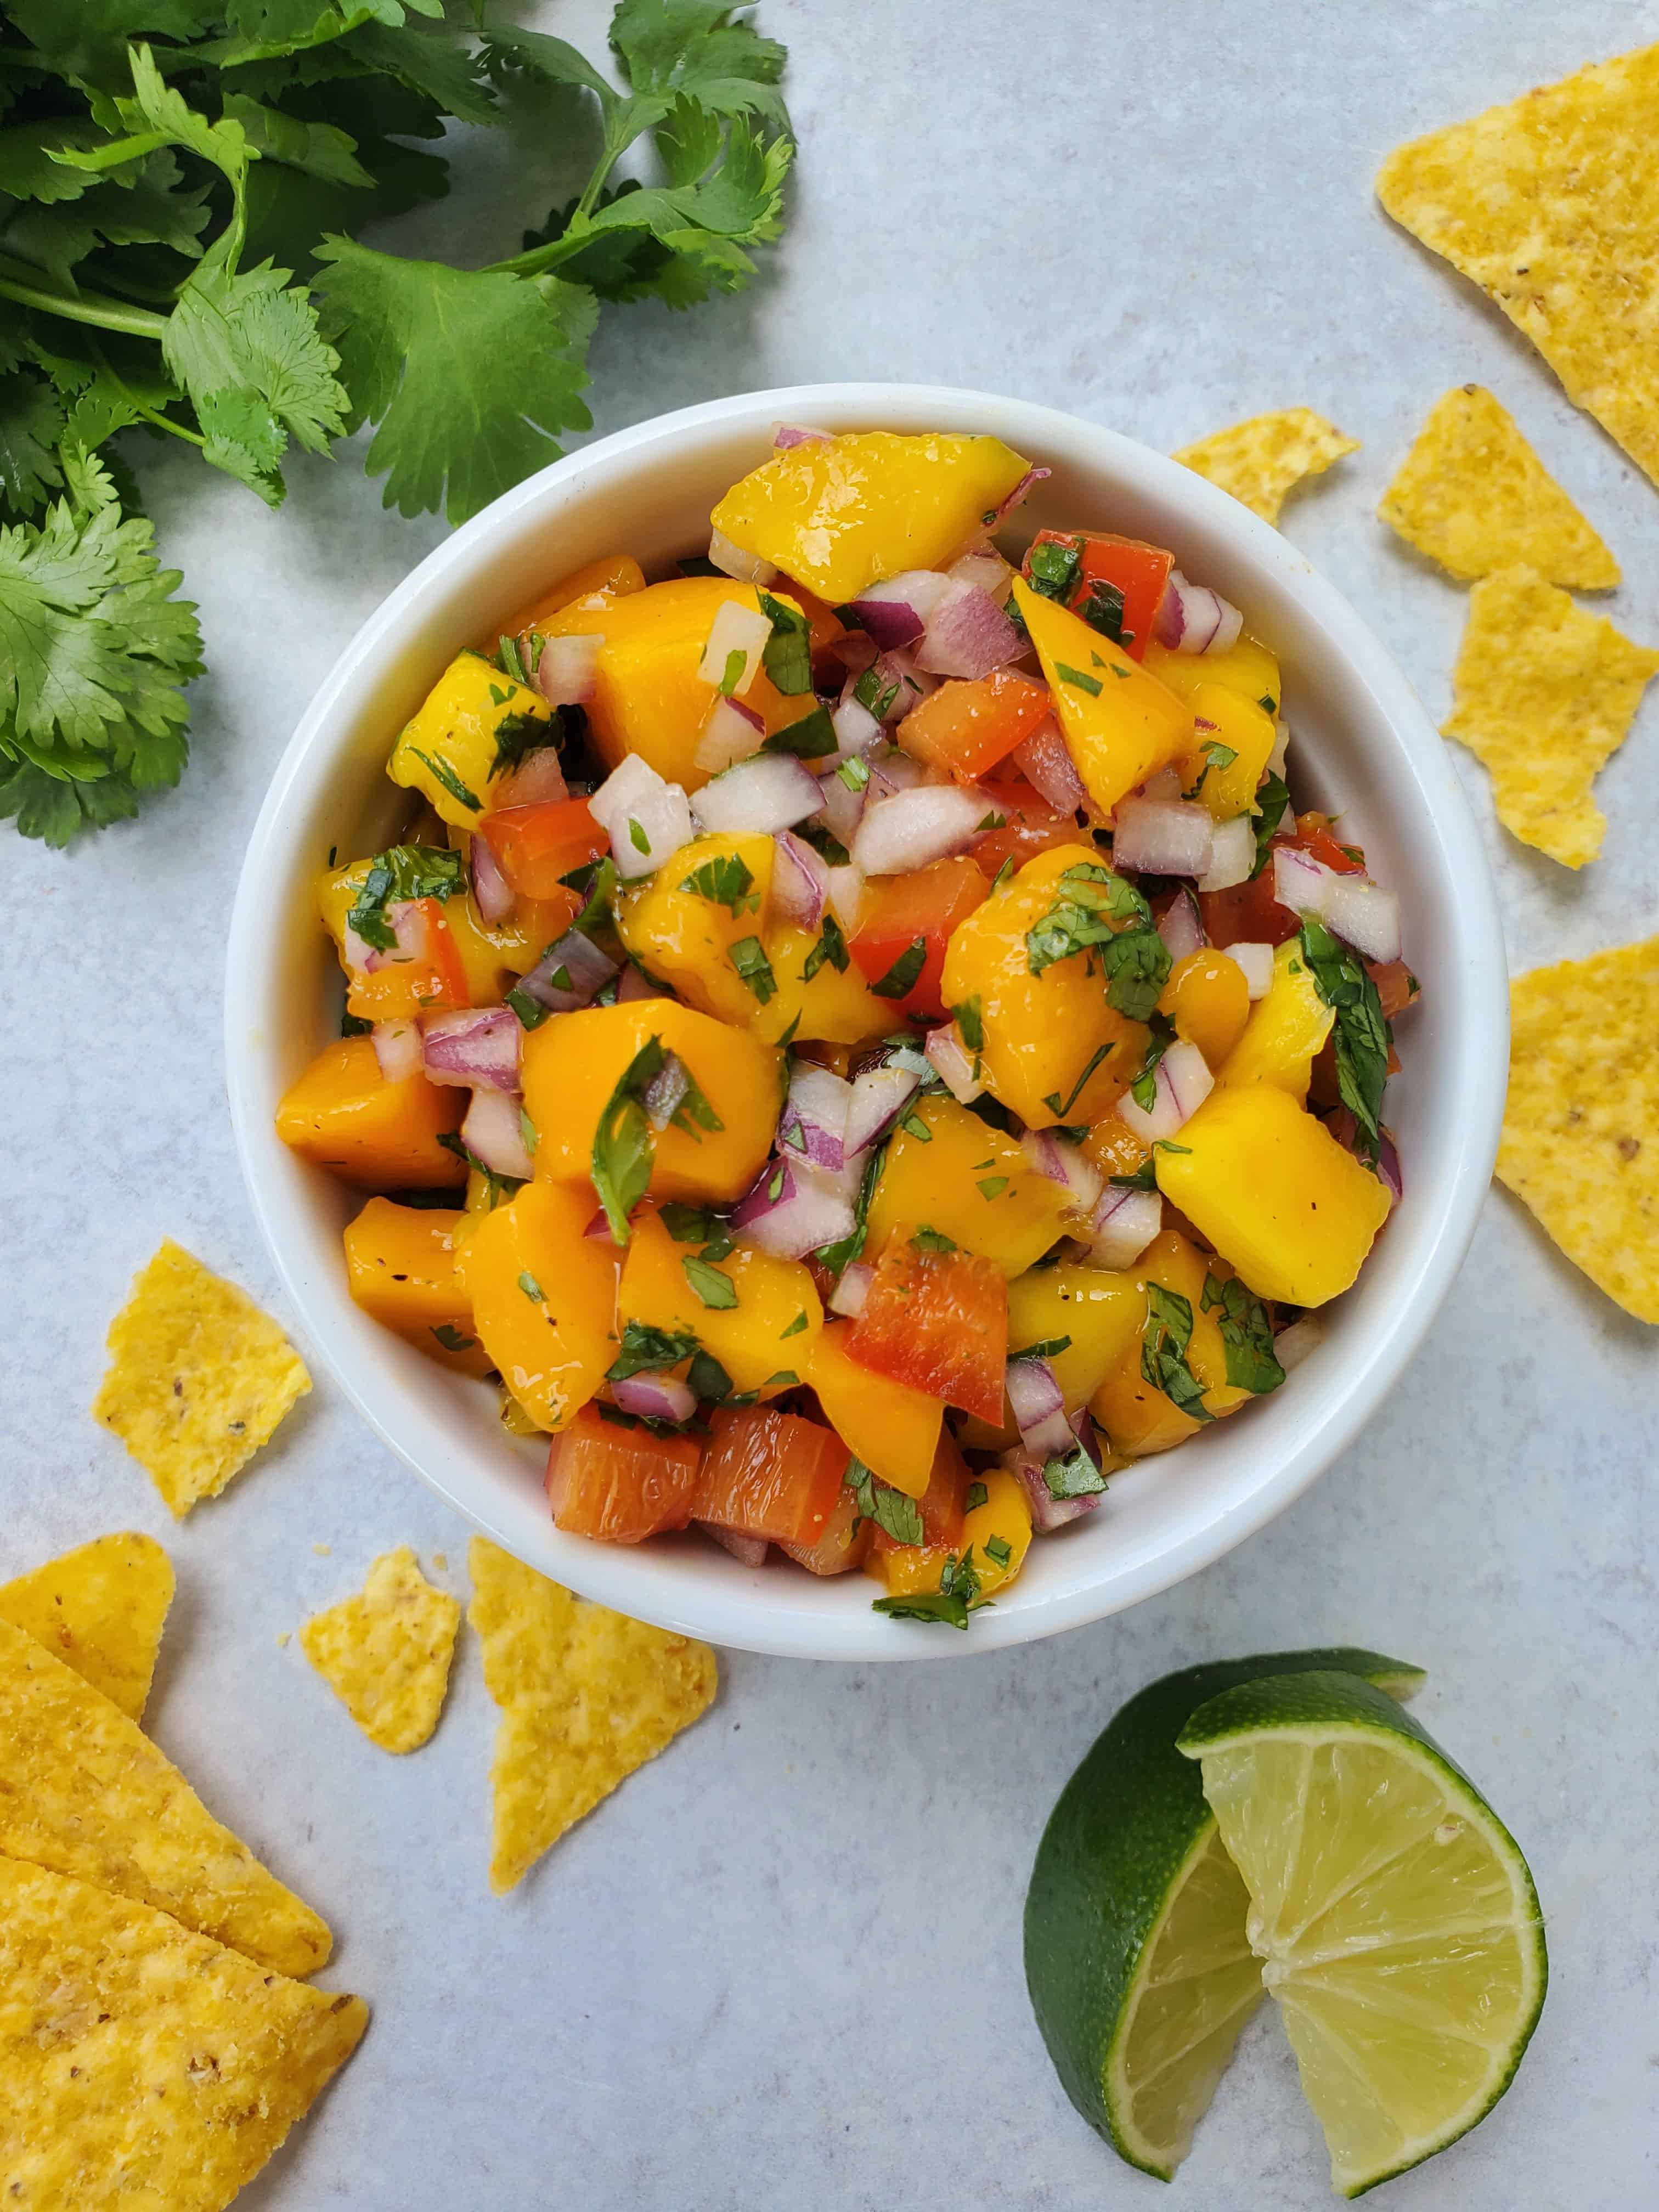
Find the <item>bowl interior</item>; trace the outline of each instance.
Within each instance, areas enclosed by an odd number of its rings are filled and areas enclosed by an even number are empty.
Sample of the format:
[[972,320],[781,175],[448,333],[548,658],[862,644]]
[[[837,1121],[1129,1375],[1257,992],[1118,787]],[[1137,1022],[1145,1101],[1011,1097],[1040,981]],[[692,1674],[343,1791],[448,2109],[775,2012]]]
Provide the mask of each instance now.
[[[640,1618],[741,1647],[833,1658],[940,1656],[1024,1640],[1115,1610],[1193,1571],[1267,1520],[1329,1462],[1385,1394],[1430,1322],[1465,1251],[1495,1151],[1502,1099],[1506,1006],[1501,940],[1486,864],[1441,744],[1399,673],[1354,614],[1280,536],[1207,483],[1124,438],[1043,408],[927,387],[861,386],[763,394],[689,410],[605,441],[520,487],[429,556],[362,629],[313,703],[278,770],[250,845],[231,933],[227,1043],[234,1119],[254,1206],[310,1341],[385,1440],[487,1534],[558,1581]],[[330,856],[370,850],[398,820],[402,801],[383,775],[392,740],[450,659],[548,581],[601,554],[631,550],[653,575],[706,545],[709,507],[734,479],[765,459],[776,418],[849,428],[990,429],[1052,471],[1005,535],[1011,548],[1045,524],[1101,526],[1173,546],[1182,569],[1231,598],[1280,660],[1296,802],[1331,811],[1403,902],[1407,957],[1425,979],[1425,997],[1401,1027],[1404,1071],[1390,1083],[1388,1109],[1403,1164],[1406,1194],[1354,1290],[1330,1310],[1327,1339],[1281,1390],[1182,1448],[1115,1476],[1101,1510],[1033,1547],[1020,1582],[963,1637],[938,1637],[871,1613],[872,1584],[859,1573],[822,1583],[781,1564],[750,1571],[695,1536],[619,1550],[564,1535],[551,1525],[539,1484],[544,1452],[499,1429],[493,1387],[447,1376],[358,1311],[347,1295],[338,1240],[362,1198],[301,1162],[275,1139],[271,1118],[283,1091],[338,1027],[338,972],[314,915],[312,884]]]

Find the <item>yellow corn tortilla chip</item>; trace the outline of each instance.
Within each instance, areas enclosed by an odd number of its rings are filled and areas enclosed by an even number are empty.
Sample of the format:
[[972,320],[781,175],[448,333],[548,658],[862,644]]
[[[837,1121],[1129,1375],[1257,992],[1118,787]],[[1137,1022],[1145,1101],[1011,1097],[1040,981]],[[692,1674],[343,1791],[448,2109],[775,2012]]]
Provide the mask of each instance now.
[[1301,480],[1323,472],[1345,454],[1359,450],[1359,445],[1310,409],[1296,408],[1251,417],[1176,451],[1172,458],[1221,488],[1272,525],[1276,525],[1285,497]]
[[1496,1174],[1529,1207],[1559,1248],[1611,1297],[1641,1321],[1659,1324],[1659,936],[1642,943],[1532,971],[1512,981],[1510,1085]]
[[715,1654],[706,1644],[642,1624],[578,1598],[477,1535],[468,1554],[474,1593],[468,1615],[482,1642],[486,1687],[501,1711],[491,1771],[494,1807],[490,1884],[497,1894],[510,1889],[560,1836],[700,1716],[714,1698],[717,1684]]
[[175,1587],[173,1570],[162,1547],[143,1534],[126,1532],[95,1538],[0,1587],[0,1618],[28,1632],[135,1721],[141,1719],[150,1686],[162,1629]]
[[216,1495],[271,1435],[295,1403],[312,1388],[307,1369],[283,1332],[240,1289],[216,1275],[188,1252],[167,1239],[134,1282],[132,1296],[110,1327],[108,1344],[113,1359],[93,1408],[95,1416],[147,1469],[174,1516],[181,1518],[200,1498]]
[[426,1743],[434,1729],[444,1701],[461,1609],[455,1598],[429,1584],[422,1574],[412,1548],[404,1546],[375,1559],[360,1594],[310,1618],[299,1631],[302,1650],[372,1742],[392,1753],[408,1753]]
[[1530,569],[1516,567],[1480,580],[1471,590],[1468,620],[1453,678],[1455,711],[1442,727],[1473,751],[1490,770],[1498,817],[1515,836],[1569,867],[1578,868],[1599,852],[1607,821],[1590,797],[1593,778],[1626,737],[1645,685],[1659,667],[1659,653],[1634,645],[1602,617],[1587,612]]
[[0,1851],[148,1904],[277,1972],[304,1977],[325,1963],[332,1942],[325,1923],[277,1881],[234,1835],[213,1818],[179,1773],[131,1720],[25,1632],[0,1620]]
[[220,2212],[264,2165],[358,2044],[368,2018],[362,2000],[273,1975],[154,1909],[33,1865],[0,1856],[0,2203],[31,2212]]
[[1394,219],[1480,286],[1538,348],[1574,402],[1595,416],[1655,482],[1659,482],[1659,44],[1596,65],[1396,149],[1382,166],[1376,187],[1382,206]]
[[1468,384],[1449,391],[1434,404],[1408,455],[1379,504],[1378,516],[1404,538],[1460,580],[1472,580],[1504,567],[1524,564],[1556,585],[1584,589],[1609,589],[1620,582],[1620,566],[1595,531],[1548,472],[1506,410],[1487,389]]

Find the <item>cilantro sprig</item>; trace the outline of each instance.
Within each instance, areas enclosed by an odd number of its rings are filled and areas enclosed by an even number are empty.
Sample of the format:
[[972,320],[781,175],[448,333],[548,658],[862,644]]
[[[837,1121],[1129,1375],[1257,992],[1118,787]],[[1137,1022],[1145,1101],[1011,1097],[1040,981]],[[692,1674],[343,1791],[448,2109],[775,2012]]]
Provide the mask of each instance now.
[[1340,1098],[1353,1116],[1359,1154],[1375,1170],[1381,1154],[1380,1116],[1392,1039],[1376,985],[1361,961],[1337,940],[1320,921],[1306,916],[1301,933],[1301,947],[1320,997],[1333,1008],[1335,1017],[1334,1043]]

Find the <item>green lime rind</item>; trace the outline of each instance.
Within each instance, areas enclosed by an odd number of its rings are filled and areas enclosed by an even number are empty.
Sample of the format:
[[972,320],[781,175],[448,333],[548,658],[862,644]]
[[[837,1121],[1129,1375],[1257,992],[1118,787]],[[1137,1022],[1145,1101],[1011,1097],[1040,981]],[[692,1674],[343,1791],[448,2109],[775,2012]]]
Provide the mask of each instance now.
[[1527,2002],[1483,2094],[1448,2114],[1442,2127],[1413,2145],[1411,2154],[1372,2170],[1343,2171],[1333,2142],[1333,2185],[1350,2200],[1422,2163],[1462,2137],[1487,2115],[1507,2092],[1535,2029],[1547,1990],[1548,1964],[1542,1913],[1529,1868],[1512,1834],[1467,1773],[1410,1714],[1352,1672],[1326,1668],[1230,1686],[1193,1711],[1178,1735],[1177,1751],[1192,1762],[1264,1735],[1316,1745],[1344,1735],[1384,1743],[1426,1771],[1462,1816],[1479,1827],[1509,1876],[1518,1906],[1511,1919],[1529,1976]]
[[1064,2089],[1081,2115],[1130,2165],[1168,2180],[1180,2157],[1159,2158],[1121,2125],[1114,2091],[1120,2039],[1148,1949],[1173,1896],[1215,1828],[1198,1766],[1176,1749],[1176,1740],[1195,1711],[1235,1687],[1265,1677],[1340,1668],[1395,1696],[1408,1697],[1424,1680],[1423,1670],[1368,1650],[1334,1648],[1261,1655],[1186,1668],[1152,1684],[1121,1707],[1067,1783],[1051,1814],[1036,1856],[1024,1917],[1027,1984],[1037,2023]]

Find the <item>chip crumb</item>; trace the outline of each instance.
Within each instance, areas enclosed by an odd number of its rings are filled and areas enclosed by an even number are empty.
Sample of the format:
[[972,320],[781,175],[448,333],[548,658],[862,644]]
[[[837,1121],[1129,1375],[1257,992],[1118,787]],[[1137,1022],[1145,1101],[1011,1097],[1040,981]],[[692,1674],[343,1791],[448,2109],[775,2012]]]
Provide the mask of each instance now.
[[474,1595],[468,1616],[481,1639],[486,1687],[501,1711],[491,1771],[494,1804],[490,1886],[497,1894],[510,1889],[556,1839],[707,1710],[718,1686],[715,1654],[702,1643],[637,1622],[574,1595],[477,1535],[468,1554]]
[[1475,384],[1455,387],[1437,399],[1378,507],[1379,519],[1454,576],[1468,582],[1508,566],[1528,566],[1555,585],[1589,590],[1612,588],[1621,581],[1619,564],[1593,527],[1547,470],[1509,413],[1491,392]]
[[425,1581],[411,1547],[401,1547],[374,1560],[361,1593],[309,1619],[299,1632],[302,1650],[370,1741],[388,1752],[406,1753],[426,1743],[434,1730],[444,1702],[461,1611],[459,1601]]
[[1176,451],[1172,459],[1216,484],[1269,523],[1276,526],[1285,497],[1303,480],[1323,472],[1346,454],[1360,450],[1359,444],[1309,408],[1294,408],[1246,419]]
[[147,1534],[129,1531],[94,1539],[0,1587],[0,1617],[33,1637],[136,1722],[141,1719],[150,1688],[164,1623],[175,1590],[174,1571],[164,1549]]
[[1653,121],[1659,110],[1659,43],[1579,70],[1567,78],[1401,147],[1389,156],[1377,177],[1377,195],[1387,214],[1480,286],[1539,349],[1573,401],[1596,418],[1653,480],[1659,483],[1659,159]]
[[276,1642],[278,1649],[286,1649],[291,1640],[291,1632],[284,1630],[276,1632]]
[[312,1388],[307,1370],[283,1331],[240,1288],[215,1274],[169,1238],[136,1279],[129,1301],[112,1322],[107,1339],[112,1360],[93,1408],[96,1419],[119,1437],[149,1473],[174,1516],[181,1519],[201,1498],[217,1495],[271,1435],[295,1403]]
[[1659,1131],[1659,936],[1629,946],[1532,970],[1512,981],[1510,1085],[1496,1174],[1530,1209],[1561,1251],[1620,1306],[1641,1321],[1659,1324],[1659,1144],[1651,1141]]
[[154,1908],[37,1866],[0,1856],[0,2160],[7,2203],[46,2212],[124,2212],[139,2205],[173,2212],[220,2212],[258,2171],[357,2045],[368,2020],[363,2001],[272,1973]]
[[431,1554],[433,1565],[437,1571],[447,1573],[449,1564],[447,1553],[435,1552]]
[[313,1542],[312,1548],[313,1554],[321,1557],[332,1556],[332,1545],[325,1542]]
[[1596,857],[1607,823],[1590,794],[1594,777],[1625,738],[1648,680],[1659,670],[1659,653],[1626,639],[1605,617],[1589,613],[1530,569],[1517,566],[1478,581],[1471,590],[1468,621],[1454,675],[1455,710],[1442,728],[1467,746],[1490,769],[1498,817],[1516,836],[1573,869]]

